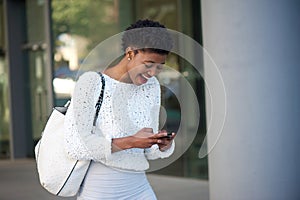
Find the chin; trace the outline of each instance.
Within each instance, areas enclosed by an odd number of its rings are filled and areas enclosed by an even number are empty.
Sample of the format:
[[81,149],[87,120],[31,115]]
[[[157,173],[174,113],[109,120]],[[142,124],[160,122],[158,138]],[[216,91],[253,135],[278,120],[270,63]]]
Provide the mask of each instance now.
[[134,81],[134,85],[140,86],[141,85],[145,84],[145,83],[140,81],[136,81],[135,83]]
[[148,79],[143,77],[141,74],[139,77],[138,75],[138,80],[137,78],[139,85],[142,85],[148,82]]

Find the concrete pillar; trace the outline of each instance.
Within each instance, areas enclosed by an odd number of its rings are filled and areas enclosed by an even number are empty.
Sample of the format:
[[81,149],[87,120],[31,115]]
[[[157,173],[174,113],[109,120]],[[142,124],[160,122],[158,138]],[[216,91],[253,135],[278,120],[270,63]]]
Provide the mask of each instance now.
[[[300,194],[300,83],[300,2],[296,0],[212,0],[204,0],[202,4],[203,39],[204,47],[210,54],[218,66],[223,77],[227,96],[227,114],[224,128],[218,143],[209,155],[209,168],[210,200],[280,200],[284,199],[299,200]],[[208,144],[214,143],[208,135]],[[206,74],[206,79],[210,79],[210,74]]]

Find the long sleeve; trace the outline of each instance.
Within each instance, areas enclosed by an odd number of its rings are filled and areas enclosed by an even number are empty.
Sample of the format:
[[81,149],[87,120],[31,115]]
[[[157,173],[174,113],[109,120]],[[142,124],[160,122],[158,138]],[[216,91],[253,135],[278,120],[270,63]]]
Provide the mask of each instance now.
[[[80,77],[75,86],[74,92],[72,97],[71,102],[65,117],[65,148],[68,155],[73,158],[81,160],[88,160],[103,161],[111,155],[111,138],[107,137],[104,137],[100,130],[96,128],[96,133],[92,134],[93,122],[94,116],[96,111],[95,106],[99,96],[101,89],[102,84],[99,74],[92,72],[86,72]],[[99,114],[101,116],[101,109]]]
[[[161,101],[161,92],[159,82],[156,80],[153,88],[151,88],[149,93],[155,94],[154,95],[154,100],[153,98],[154,104],[150,112],[152,120],[151,127],[153,129],[154,133],[157,133],[159,128],[159,117]],[[160,151],[158,145],[154,145],[150,148],[145,149],[145,155],[147,159],[152,160],[162,158],[166,158],[170,156],[173,152],[175,148],[175,141],[173,141],[171,146],[168,150],[164,151]]]
[[113,79],[104,74],[105,82],[105,86],[104,97],[96,125],[96,129],[94,134],[91,133],[93,126],[93,121],[96,110],[95,106],[101,91],[102,84],[100,76],[94,72],[87,72],[80,76],[75,86],[71,102],[65,117],[65,148],[68,155],[72,158],[82,160],[93,160],[97,162],[101,162],[108,166],[124,169],[135,170],[146,170],[149,166],[147,159],[155,159],[168,157],[174,150],[173,146],[168,151],[161,152],[156,144],[148,149],[133,148],[113,153],[111,152],[112,144],[112,138],[117,138],[129,136],[135,133],[143,127],[152,127],[154,132],[158,131],[159,114],[160,106],[160,86],[156,78],[150,78],[146,84],[139,86],[123,83]]

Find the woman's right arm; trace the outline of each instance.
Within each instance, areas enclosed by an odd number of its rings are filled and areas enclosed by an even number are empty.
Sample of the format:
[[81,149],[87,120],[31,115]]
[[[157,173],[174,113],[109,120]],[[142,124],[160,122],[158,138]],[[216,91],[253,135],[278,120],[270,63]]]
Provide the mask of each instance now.
[[[87,72],[80,76],[77,82],[72,96],[71,103],[66,114],[64,126],[65,126],[65,147],[67,154],[71,157],[75,159],[82,160],[89,160],[102,161],[106,159],[111,155],[111,138],[102,136],[100,130],[95,130],[100,132],[96,134],[92,134],[94,116],[96,111],[95,106],[99,96],[101,89],[102,83],[99,74],[92,72]],[[99,114],[101,116],[101,110]]]

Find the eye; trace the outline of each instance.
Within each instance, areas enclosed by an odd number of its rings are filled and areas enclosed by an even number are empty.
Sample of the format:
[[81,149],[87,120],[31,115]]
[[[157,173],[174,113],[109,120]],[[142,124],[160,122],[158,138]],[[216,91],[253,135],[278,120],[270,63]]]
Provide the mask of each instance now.
[[163,65],[159,64],[161,65],[157,65],[157,69],[160,70],[164,69],[163,68]]
[[153,65],[154,64],[144,64],[146,68],[151,68]]

